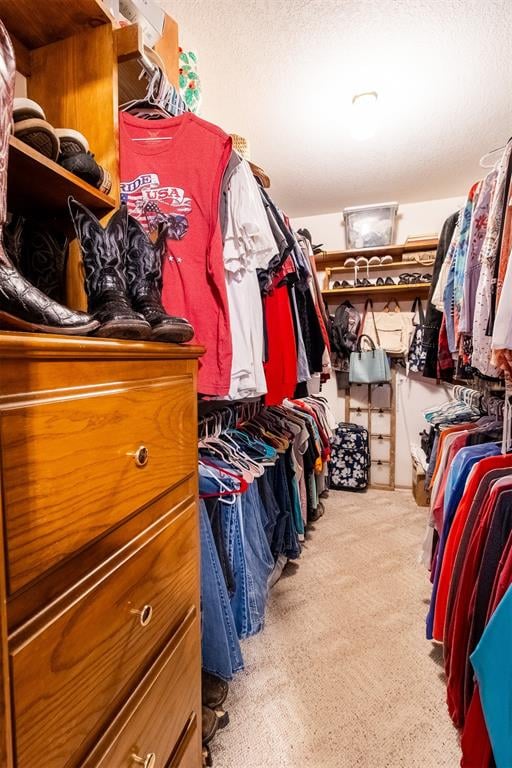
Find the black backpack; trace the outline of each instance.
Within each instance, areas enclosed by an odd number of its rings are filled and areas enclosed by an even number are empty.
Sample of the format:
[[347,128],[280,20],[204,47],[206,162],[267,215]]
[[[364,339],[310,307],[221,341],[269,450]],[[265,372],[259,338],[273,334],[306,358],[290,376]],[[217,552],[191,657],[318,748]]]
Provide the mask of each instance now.
[[361,323],[361,316],[357,309],[347,300],[336,308],[335,313],[330,318],[330,340],[332,349],[342,357],[348,359],[350,355],[356,348],[359,328]]

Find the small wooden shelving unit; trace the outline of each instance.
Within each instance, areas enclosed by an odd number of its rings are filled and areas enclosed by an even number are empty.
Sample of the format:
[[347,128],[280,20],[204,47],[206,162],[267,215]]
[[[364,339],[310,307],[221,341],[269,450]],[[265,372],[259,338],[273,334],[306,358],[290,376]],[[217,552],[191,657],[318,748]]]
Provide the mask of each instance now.
[[[403,244],[360,249],[337,251],[325,251],[315,256],[317,268],[324,273],[324,289],[322,293],[325,299],[364,298],[369,297],[385,301],[395,297],[404,299],[427,298],[430,287],[430,282],[422,282],[413,284],[377,285],[354,287],[350,286],[331,288],[333,273],[340,274],[341,280],[355,276],[354,266],[345,266],[346,259],[352,259],[391,256],[393,260],[385,264],[369,265],[368,270],[373,273],[379,273],[383,276],[390,272],[416,272],[425,273],[432,269],[432,264],[422,262],[406,256],[415,253],[431,253],[432,259],[438,243],[437,238],[410,240]],[[365,277],[367,270],[367,266],[359,266],[359,277]]]

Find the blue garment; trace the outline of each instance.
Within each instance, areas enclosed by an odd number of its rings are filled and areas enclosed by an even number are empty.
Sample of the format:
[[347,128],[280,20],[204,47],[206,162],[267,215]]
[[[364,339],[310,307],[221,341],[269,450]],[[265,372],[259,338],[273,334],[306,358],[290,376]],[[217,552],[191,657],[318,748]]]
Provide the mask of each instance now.
[[485,443],[480,445],[462,447],[457,453],[450,467],[445,490],[443,521],[443,526],[438,547],[430,605],[426,620],[426,633],[427,639],[432,639],[435,608],[441,569],[446,543],[457,508],[464,492],[466,482],[473,465],[483,458],[488,456],[497,455],[501,452],[496,443]]
[[243,522],[244,548],[247,584],[247,596],[249,612],[248,635],[252,635],[260,631],[264,625],[265,613],[268,594],[268,579],[274,567],[274,561],[264,529],[264,512],[256,482],[252,483],[241,497],[241,510]]
[[443,297],[444,316],[445,320],[448,345],[450,352],[453,353],[457,351],[457,346],[455,337],[454,318],[454,296],[455,274],[455,259],[453,253],[450,265],[447,281],[444,292]]
[[200,501],[201,568],[201,604],[202,626],[202,665],[205,670],[226,680],[230,680],[236,672],[242,669],[244,665],[231,606],[204,502]]
[[511,768],[512,762],[512,585],[507,591],[491,617],[475,650],[470,657],[478,681],[481,701],[486,724],[490,739],[497,768]]
[[233,505],[220,500],[220,512],[225,546],[235,581],[235,590],[231,598],[231,605],[239,638],[243,639],[250,635],[250,613],[246,561],[244,546],[244,536],[241,495],[237,495]]

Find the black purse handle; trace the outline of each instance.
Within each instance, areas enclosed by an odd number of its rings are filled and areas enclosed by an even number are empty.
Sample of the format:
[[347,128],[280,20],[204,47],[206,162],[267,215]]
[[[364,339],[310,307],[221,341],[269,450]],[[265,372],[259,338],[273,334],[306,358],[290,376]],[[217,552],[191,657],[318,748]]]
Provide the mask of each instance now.
[[359,355],[360,356],[363,350],[361,348],[361,343],[363,339],[365,339],[369,342],[370,346],[370,350],[373,354],[374,353],[376,349],[375,345],[371,337],[365,334],[361,334],[358,339],[357,341],[356,350]]
[[415,297],[411,310],[414,315],[418,310],[419,320],[419,325],[423,327],[425,323],[425,319],[424,312],[422,302],[420,297]]

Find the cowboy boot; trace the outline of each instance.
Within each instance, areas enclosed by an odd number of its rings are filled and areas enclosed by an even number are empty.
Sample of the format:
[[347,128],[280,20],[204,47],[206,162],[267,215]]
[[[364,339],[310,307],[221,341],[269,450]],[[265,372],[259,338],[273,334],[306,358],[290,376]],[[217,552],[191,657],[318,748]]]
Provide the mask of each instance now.
[[23,236],[19,268],[23,275],[28,279],[40,290],[54,300],[62,302],[65,298],[65,280],[69,241],[65,235],[50,231],[34,221],[26,221]]
[[133,308],[144,316],[151,326],[152,330],[152,338],[159,341],[179,343],[190,341],[194,334],[193,328],[185,319],[168,315],[163,308],[161,299],[162,283],[162,257],[165,246],[166,234],[165,230],[161,232],[155,244],[150,241],[145,232],[137,220],[129,215],[127,231],[127,246],[125,260],[128,289]]
[[4,25],[0,20],[0,324],[11,329],[73,335],[84,335],[93,331],[98,327],[98,323],[85,313],[73,311],[55,302],[36,288],[19,273],[10,260],[3,246],[3,229],[6,223],[7,203],[7,170],[10,127],[14,92],[15,64],[12,44]]
[[104,229],[96,217],[84,205],[69,197],[68,203],[75,230],[81,247],[85,272],[85,289],[88,296],[88,309],[102,325],[95,335],[107,337],[135,339],[150,338],[151,327],[144,317],[133,310],[127,295],[127,281],[124,269],[124,254],[127,232],[127,207],[123,204],[113,215]]
[[24,230],[26,219],[20,215],[11,216],[11,220],[3,227],[3,245],[8,257],[15,268],[21,270],[22,257],[23,239]]

